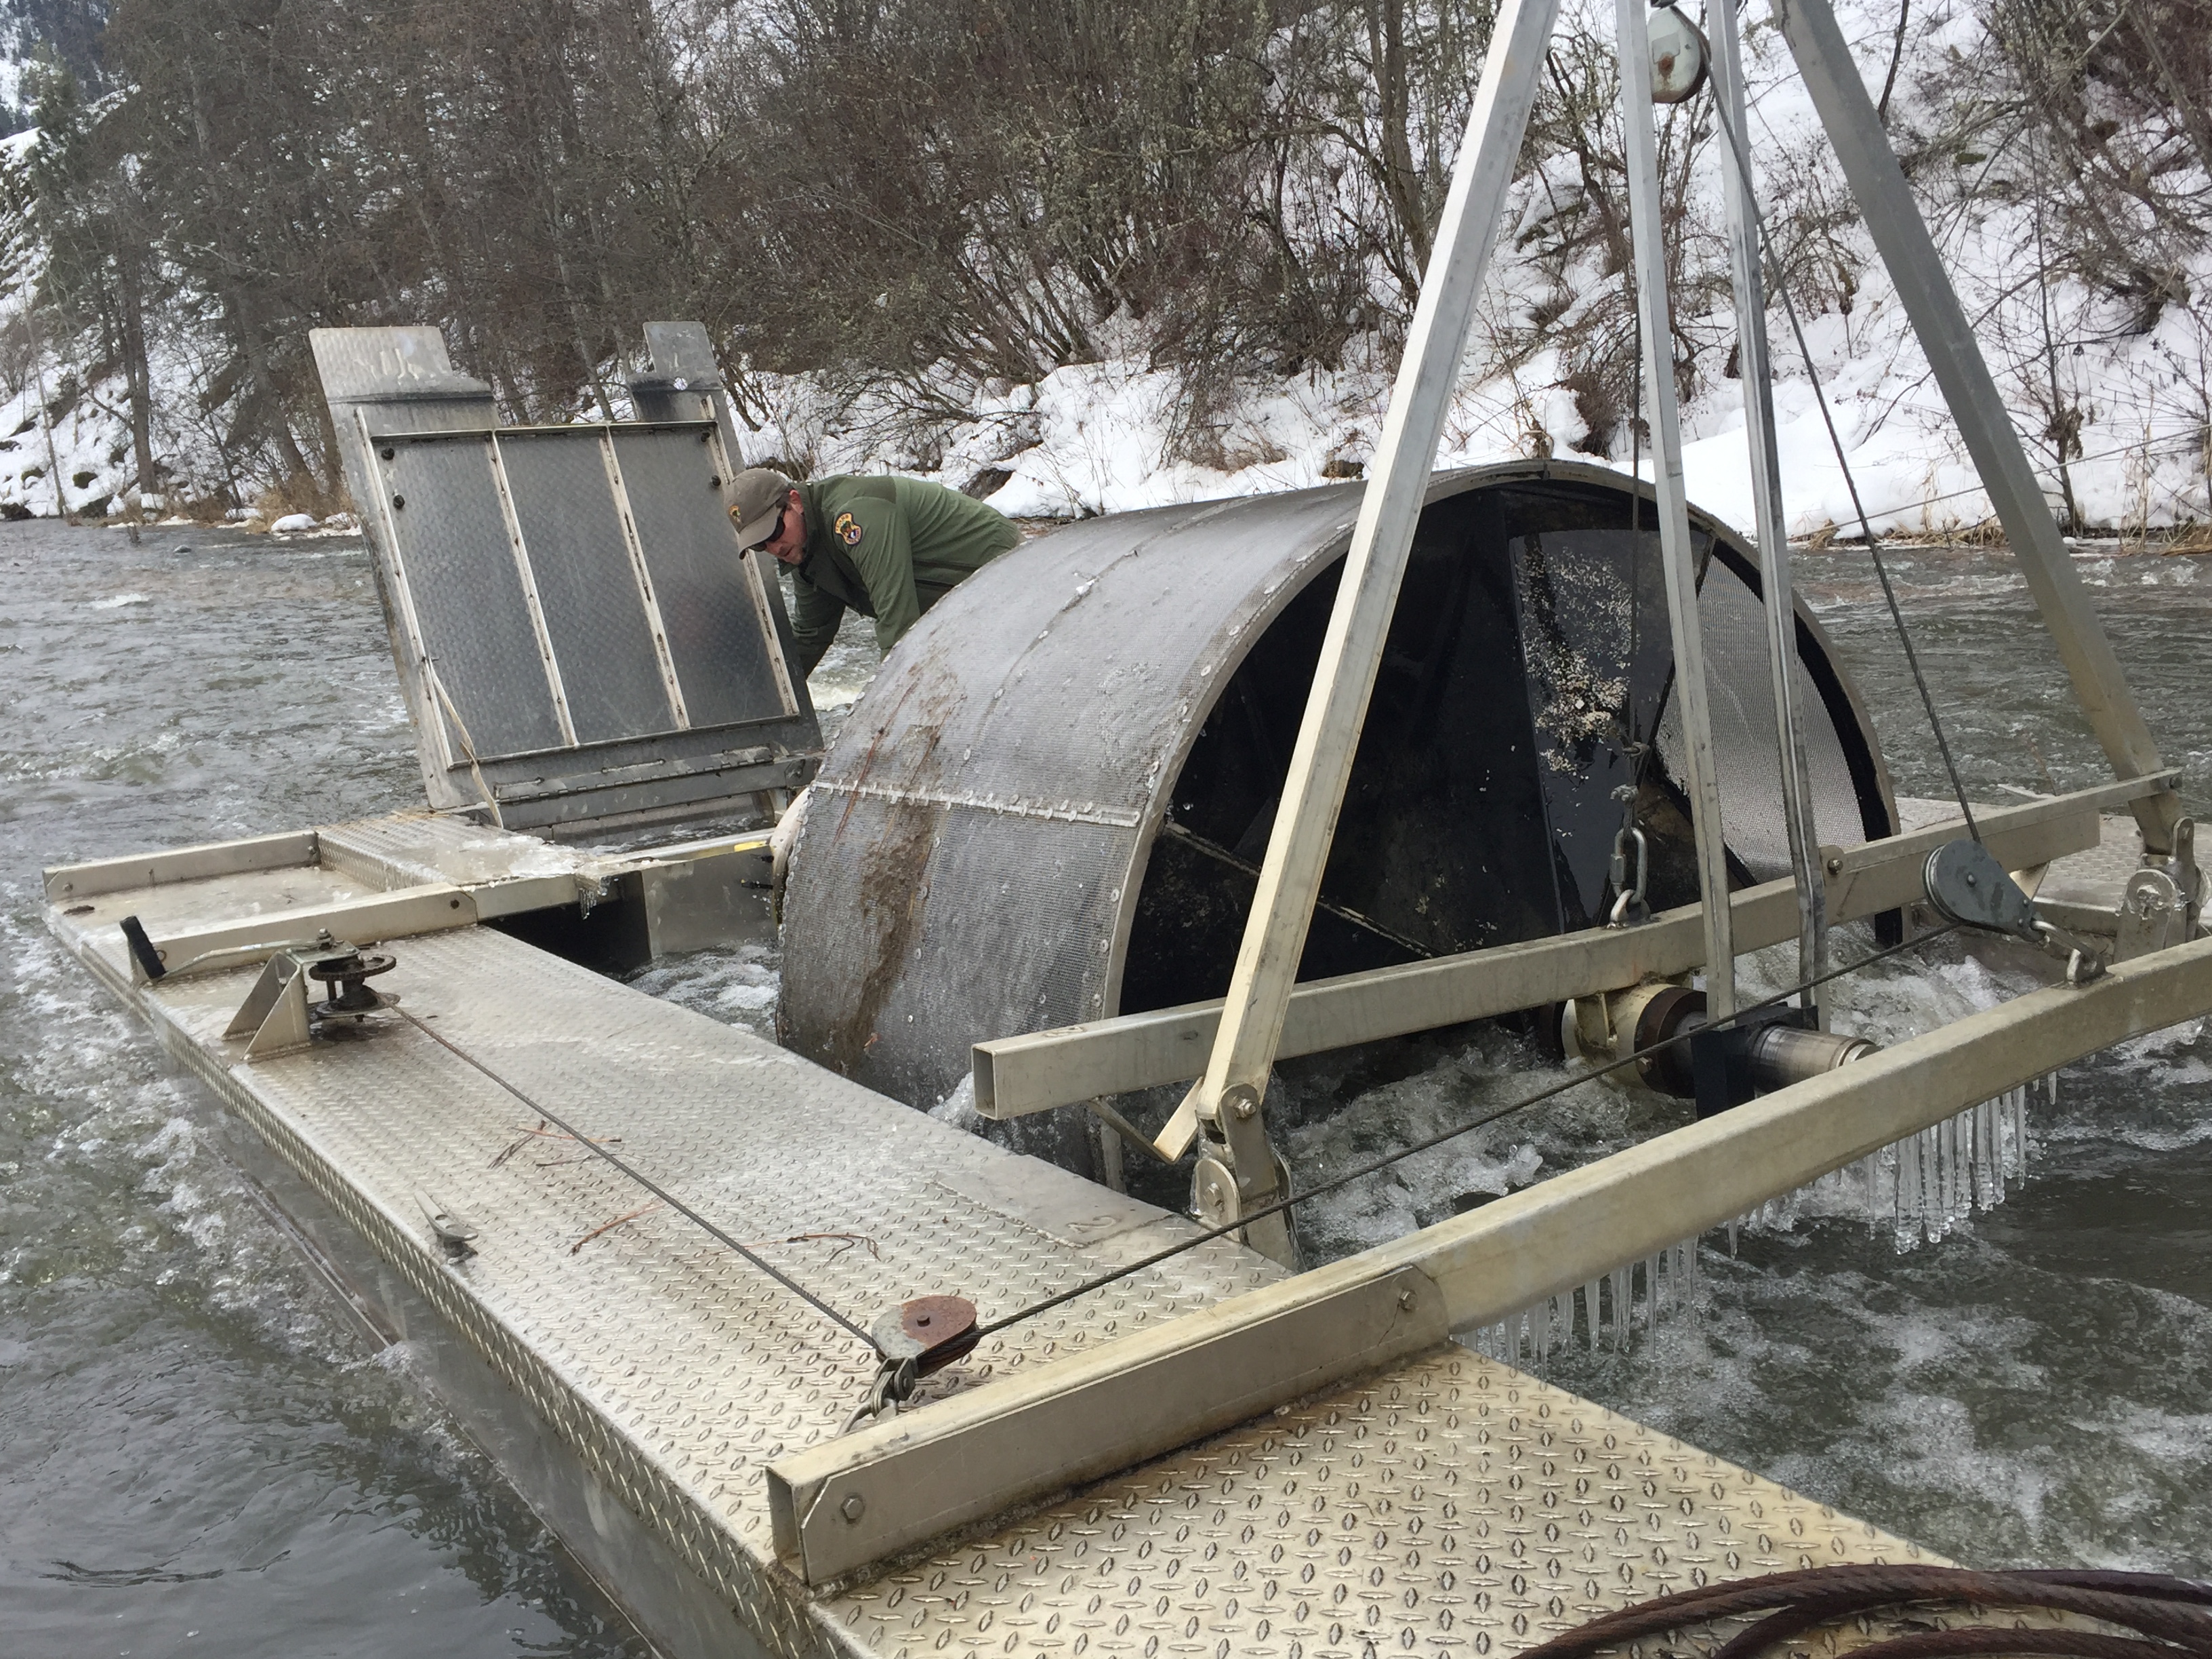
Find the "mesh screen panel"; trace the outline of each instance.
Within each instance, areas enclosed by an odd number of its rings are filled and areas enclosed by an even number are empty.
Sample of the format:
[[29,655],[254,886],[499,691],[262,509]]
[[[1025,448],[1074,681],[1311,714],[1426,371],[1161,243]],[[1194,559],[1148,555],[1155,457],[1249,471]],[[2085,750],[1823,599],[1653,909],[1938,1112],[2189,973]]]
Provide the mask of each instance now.
[[499,441],[514,507],[532,566],[547,630],[562,671],[572,720],[579,741],[589,743],[667,731],[675,723],[595,432],[511,433]]

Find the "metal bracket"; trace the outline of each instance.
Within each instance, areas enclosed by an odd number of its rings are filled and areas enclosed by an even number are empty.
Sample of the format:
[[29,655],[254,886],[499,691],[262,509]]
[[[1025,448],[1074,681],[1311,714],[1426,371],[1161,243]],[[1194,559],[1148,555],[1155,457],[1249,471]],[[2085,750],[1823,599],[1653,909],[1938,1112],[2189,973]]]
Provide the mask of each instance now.
[[306,994],[307,982],[303,960],[289,949],[270,955],[246,1000],[224,1030],[225,1038],[248,1036],[245,1056],[249,1062],[305,1048],[312,1040],[312,1024]]
[[2128,961],[2183,942],[2190,934],[2191,908],[2186,896],[2166,869],[2154,867],[2137,870],[2128,879],[2118,907],[2113,960]]
[[1960,926],[2016,938],[2067,959],[2066,978],[2069,984],[2081,985],[2102,976],[2108,959],[2093,945],[2039,915],[2033,902],[1982,842],[1962,839],[1946,843],[1929,855],[1923,874],[1930,903],[1946,920]]
[[[1291,1194],[1288,1165],[1267,1138],[1261,1116],[1259,1091],[1247,1085],[1234,1085],[1222,1092],[1218,1106],[1200,1101],[1194,1109],[1194,1123],[1207,1144],[1194,1171],[1194,1206],[1201,1221],[1212,1227],[1228,1226],[1249,1212],[1263,1209]],[[1297,1266],[1296,1245],[1288,1211],[1261,1218],[1232,1235],[1250,1248],[1294,1269]]]
[[332,1002],[318,1008],[308,1001],[308,983],[312,969],[321,964],[363,966],[363,957],[355,946],[324,933],[318,941],[288,944],[269,955],[250,993],[223,1030],[224,1038],[248,1037],[244,1058],[250,1062],[295,1052],[309,1046],[324,1019],[350,1015],[356,1018],[396,1001],[398,998],[374,992],[357,981],[381,969],[374,965],[376,961],[390,966],[390,957],[369,958],[367,973],[347,976],[324,975],[331,981]]
[[2185,908],[2185,917],[2181,939],[2193,939],[2201,923],[2207,883],[2194,857],[2194,819],[2188,817],[2178,818],[2172,831],[2171,853],[2161,867],[2174,883]]

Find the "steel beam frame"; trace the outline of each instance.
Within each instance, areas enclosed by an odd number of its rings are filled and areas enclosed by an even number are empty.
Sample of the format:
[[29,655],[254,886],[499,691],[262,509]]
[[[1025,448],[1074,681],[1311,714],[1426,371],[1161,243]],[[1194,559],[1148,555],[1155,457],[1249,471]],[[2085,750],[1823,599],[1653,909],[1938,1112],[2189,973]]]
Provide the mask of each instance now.
[[[1233,1177],[1234,1193],[1219,1189],[1219,1200],[1231,1215],[1266,1205],[1279,1194],[1279,1172],[1260,1112],[1321,878],[1473,318],[1474,306],[1517,162],[1559,0],[1503,0],[1425,277],[1286,777],[1218,1035],[1192,1106],[1214,1156]],[[1251,1229],[1246,1242],[1280,1261],[1293,1255],[1286,1227],[1273,1217]]]
[[[1800,901],[1799,980],[1808,983],[1825,970],[1827,926],[1823,889],[1816,867],[1819,843],[1811,803],[1810,775],[1798,719],[1794,598],[1771,392],[1771,370],[1756,194],[1745,142],[1747,108],[1741,49],[1733,0],[1708,9],[1713,95],[1733,141],[1723,145],[1725,205],[1747,441],[1777,731],[1779,778],[1790,860]],[[1817,1009],[1821,999],[1813,992],[1808,1000]]]
[[1659,185],[1646,0],[1616,0],[1617,37],[1631,225],[1643,366],[1644,409],[1653,452],[1656,503],[1674,665],[1672,690],[1682,731],[1681,782],[1690,804],[1702,902],[1707,1006],[1716,1018],[1734,1013],[1736,1005],[1727,859],[1717,763],[1713,751],[1698,591],[1698,577],[1687,516]]
[[2212,1012],[2212,936],[2120,964],[2088,987],[2037,990],[1811,1080],[1686,1127],[1355,1257],[788,1455],[769,1466],[778,1553],[810,1583],[823,1584],[925,1540],[1055,1491],[1141,1462],[1347,1376],[1389,1364],[1712,1228],[1895,1141],[2109,1045]]
[[[1289,999],[1278,1053],[1285,1056],[1315,1053],[1500,1014],[1686,972],[1703,964],[1704,933],[1698,907],[1680,907],[1637,927],[1591,930],[1298,985]],[[972,1050],[976,1107],[984,1116],[1002,1119],[1190,1079],[1201,1069],[1218,1026],[1222,1002],[1214,1000],[985,1042]],[[1824,906],[1836,921],[1866,918],[1924,899],[1924,863],[1931,851],[1966,833],[1955,819],[1850,848],[1821,848]],[[1978,814],[1986,843],[2008,868],[2027,869],[2097,845],[2100,811],[2119,809],[2165,786],[2172,773]],[[1747,953],[1790,939],[1800,918],[1794,883],[1778,880],[1732,895],[1734,944]]]

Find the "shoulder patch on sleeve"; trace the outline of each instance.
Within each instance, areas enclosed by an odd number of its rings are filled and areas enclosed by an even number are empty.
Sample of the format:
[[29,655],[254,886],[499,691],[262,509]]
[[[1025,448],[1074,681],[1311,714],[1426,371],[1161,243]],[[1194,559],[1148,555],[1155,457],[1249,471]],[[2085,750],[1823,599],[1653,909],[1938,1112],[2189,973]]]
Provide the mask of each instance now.
[[850,512],[838,514],[833,527],[833,532],[848,547],[858,547],[862,538],[862,528]]

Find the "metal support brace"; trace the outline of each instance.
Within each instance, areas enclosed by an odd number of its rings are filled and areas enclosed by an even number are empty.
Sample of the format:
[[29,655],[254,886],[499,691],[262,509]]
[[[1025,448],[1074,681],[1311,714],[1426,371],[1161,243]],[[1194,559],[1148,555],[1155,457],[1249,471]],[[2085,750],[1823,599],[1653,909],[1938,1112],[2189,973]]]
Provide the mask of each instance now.
[[[2160,769],[2157,749],[2059,532],[1873,105],[1826,0],[1775,0],[1774,12],[1868,227],[2067,670],[2080,702],[2118,777],[2141,777]],[[2133,804],[2148,851],[2169,854],[2181,807],[2169,790]]]
[[[1259,1111],[1381,656],[1486,264],[1522,143],[1559,0],[1504,0],[1423,284],[1289,769],[1212,1057],[1189,1103],[1215,1157],[1232,1160],[1239,1213],[1280,1196],[1279,1176]],[[1252,1228],[1247,1243],[1280,1260],[1290,1259],[1289,1232],[1278,1218]],[[1236,1090],[1249,1091],[1250,1115],[1224,1108]]]
[[[1697,905],[1662,911],[1638,927],[1593,929],[1298,984],[1287,1008],[1278,1054],[1299,1056],[1462,1023],[1687,973],[1703,965],[1703,921]],[[973,1050],[976,1108],[988,1119],[1013,1118],[1088,1099],[1187,1081],[1202,1071],[1219,1026],[1219,999],[983,1042]],[[1926,901],[1923,872],[1929,854],[1966,833],[1963,821],[1950,820],[1860,846],[1826,848],[1820,858],[1827,915],[1841,923]],[[2011,869],[2031,869],[2100,845],[2100,814],[2166,785],[2170,773],[1978,813],[1984,843]],[[1765,949],[1792,939],[1799,915],[1794,883],[1778,879],[1731,895],[1732,938],[1740,953]]]
[[1731,1110],[1668,1133],[1370,1250],[1173,1321],[1160,1321],[1045,1364],[1025,1364],[906,1419],[779,1455],[768,1468],[776,1549],[807,1583],[819,1584],[1022,1504],[1139,1464],[1365,1369],[1377,1369],[1463,1329],[1500,1319],[1711,1227],[2094,1051],[2212,1010],[2212,939],[2201,939],[2124,964],[2092,986],[2037,990]]
[[[1812,811],[1809,772],[1797,718],[1796,617],[1771,393],[1771,374],[1756,195],[1747,169],[1745,82],[1734,0],[1708,9],[1713,94],[1735,143],[1722,146],[1738,353],[1768,641],[1780,781],[1790,862],[1800,903],[1799,981],[1808,984],[1825,971],[1826,951],[1826,888],[1815,866],[1820,843]],[[1808,993],[1808,1005],[1820,1010],[1820,993]]]
[[1712,1018],[1724,1018],[1735,1011],[1731,918],[1717,773],[1712,750],[1695,567],[1689,528],[1674,380],[1651,88],[1651,67],[1645,0],[1616,0],[1632,234],[1644,363],[1645,415],[1650,428],[1662,553],[1668,588],[1676,699],[1684,738],[1683,781],[1692,806],[1706,937],[1706,996]]

